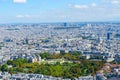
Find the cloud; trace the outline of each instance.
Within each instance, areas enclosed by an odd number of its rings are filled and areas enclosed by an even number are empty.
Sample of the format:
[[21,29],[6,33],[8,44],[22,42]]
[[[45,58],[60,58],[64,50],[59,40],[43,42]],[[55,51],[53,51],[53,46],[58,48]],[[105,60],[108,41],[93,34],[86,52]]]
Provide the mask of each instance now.
[[13,0],[14,3],[26,3],[28,1],[26,0]]
[[92,3],[91,5],[92,7],[96,7],[98,5],[96,3]]
[[24,16],[22,15],[18,15],[15,17],[20,18],[24,18]]
[[83,9],[85,9],[89,7],[86,5],[74,5],[74,8]]
[[96,3],[91,3],[90,5],[86,5],[74,4],[69,4],[67,5],[71,8],[80,9],[86,9],[94,7],[98,6],[97,5]]
[[76,5],[68,4],[69,7],[79,9],[85,9],[90,8],[86,5],[82,5],[74,4]]
[[30,18],[32,16],[28,15],[18,15],[15,17],[20,18]]
[[102,0],[105,2],[113,4],[120,4],[120,0]]
[[116,0],[110,2],[113,4],[119,4],[120,2]]

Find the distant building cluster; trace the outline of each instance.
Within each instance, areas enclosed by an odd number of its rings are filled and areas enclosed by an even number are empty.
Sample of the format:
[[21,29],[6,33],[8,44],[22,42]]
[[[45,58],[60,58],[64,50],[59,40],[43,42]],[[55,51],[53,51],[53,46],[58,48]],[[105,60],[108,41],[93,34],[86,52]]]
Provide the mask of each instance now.
[[[65,79],[58,77],[54,77],[40,74],[28,74],[22,73],[14,74],[10,74],[7,72],[0,72],[0,80],[72,80],[68,78],[69,79]],[[120,73],[119,75],[114,73],[111,73],[110,75],[110,73],[106,75],[107,76],[109,76],[109,78],[107,79],[105,76],[105,75],[99,74],[98,74],[94,76],[88,75],[90,76],[83,76],[78,78],[74,78],[74,80],[113,80],[114,79],[115,80],[119,80],[120,78]]]
[[[0,72],[0,80],[72,80],[70,79],[65,79],[58,77],[54,77],[40,74],[27,74],[23,73],[13,74],[12,75],[6,72],[2,72],[1,74]],[[73,80],[92,80],[96,79],[95,76],[87,76],[83,77],[76,78]]]
[[22,54],[16,54],[10,57],[12,58],[9,59],[14,60],[19,59],[20,58],[29,60],[27,61],[29,62],[37,62],[41,60],[41,58],[39,54],[26,54],[20,53]]

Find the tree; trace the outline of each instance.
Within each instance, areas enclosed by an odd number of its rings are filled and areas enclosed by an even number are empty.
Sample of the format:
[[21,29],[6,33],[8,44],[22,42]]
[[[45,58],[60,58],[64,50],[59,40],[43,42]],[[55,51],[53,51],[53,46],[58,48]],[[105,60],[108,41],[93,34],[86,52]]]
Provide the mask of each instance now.
[[50,54],[48,53],[41,53],[40,55],[42,59],[50,57]]
[[61,77],[63,72],[63,70],[62,66],[58,65],[52,65],[50,68],[51,75],[57,77]]
[[12,60],[8,60],[7,63],[9,65],[13,65],[13,61]]
[[77,65],[73,66],[70,68],[70,73],[71,73],[73,77],[78,77],[82,75],[80,67],[78,65],[76,66]]
[[1,64],[0,66],[0,72],[1,70]]
[[20,58],[18,59],[13,62],[13,66],[18,67],[24,66],[23,65],[24,63],[28,63],[28,61],[29,60]]
[[2,64],[1,71],[3,72],[8,70],[8,66],[9,65],[5,64],[3,66]]
[[9,70],[8,70],[10,74],[14,74],[15,72],[13,68],[9,68]]

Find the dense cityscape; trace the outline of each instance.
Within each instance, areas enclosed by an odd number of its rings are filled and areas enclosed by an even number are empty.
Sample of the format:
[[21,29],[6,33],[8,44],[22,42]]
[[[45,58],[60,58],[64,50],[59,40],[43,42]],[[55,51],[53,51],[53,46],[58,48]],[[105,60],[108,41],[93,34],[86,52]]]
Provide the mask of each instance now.
[[[38,74],[34,74],[30,73],[30,74],[21,73],[11,74],[4,69],[2,69],[10,59],[12,61],[19,59],[26,59],[31,63],[36,63],[40,64],[48,60],[47,64],[48,63],[53,64],[58,64],[55,62],[68,62],[68,63],[75,60],[71,58],[69,59],[65,57],[64,58],[66,59],[60,58],[52,58],[42,57],[41,53],[42,54],[43,54],[47,53],[51,55],[56,55],[64,53],[67,54],[72,54],[76,52],[84,58],[77,57],[78,59],[77,61],[89,60],[90,61],[105,61],[104,66],[93,75],[90,74],[85,76],[80,76],[73,79],[78,80],[92,80],[96,79],[99,80],[103,80],[111,78],[116,78],[116,80],[120,79],[120,27],[120,23],[108,22],[97,22],[81,23],[78,22],[74,23],[51,23],[31,24],[1,24],[0,27],[0,63],[2,72],[0,74],[0,78],[6,80],[37,80],[41,79],[44,80],[48,79],[53,80],[53,79],[58,80],[64,79],[63,78],[59,76],[53,77],[49,75]],[[14,67],[11,65],[7,64],[8,69],[9,68]],[[62,59],[62,61],[60,60],[56,61],[56,59]],[[69,76],[68,78],[65,80],[69,80]],[[54,60],[52,61],[50,63],[50,60]]]
[[0,0],[0,80],[120,80],[120,0]]

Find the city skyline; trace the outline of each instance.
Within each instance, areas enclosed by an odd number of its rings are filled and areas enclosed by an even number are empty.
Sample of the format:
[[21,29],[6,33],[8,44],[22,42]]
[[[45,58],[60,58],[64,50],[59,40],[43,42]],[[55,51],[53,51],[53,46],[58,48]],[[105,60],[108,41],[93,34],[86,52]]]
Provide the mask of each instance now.
[[120,21],[120,0],[83,0],[85,1],[81,0],[0,0],[0,23],[28,23],[33,22],[31,23],[48,22],[82,22],[103,21]]

